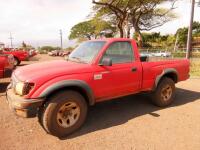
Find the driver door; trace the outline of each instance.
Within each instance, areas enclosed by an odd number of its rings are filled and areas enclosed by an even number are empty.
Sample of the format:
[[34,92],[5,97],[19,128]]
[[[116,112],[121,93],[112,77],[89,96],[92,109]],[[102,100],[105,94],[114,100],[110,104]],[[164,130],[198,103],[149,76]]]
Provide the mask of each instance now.
[[102,100],[121,96],[130,94],[135,92],[139,90],[140,88],[141,74],[142,76],[141,64],[140,62],[136,62],[134,58],[134,55],[131,43],[128,41],[123,41],[125,42],[119,41],[121,42],[115,42],[110,45],[104,54],[101,60],[102,61],[108,58],[112,60],[112,65],[110,66],[99,66],[99,71],[94,73],[94,82],[97,88],[95,91],[97,96],[97,101],[101,101]]

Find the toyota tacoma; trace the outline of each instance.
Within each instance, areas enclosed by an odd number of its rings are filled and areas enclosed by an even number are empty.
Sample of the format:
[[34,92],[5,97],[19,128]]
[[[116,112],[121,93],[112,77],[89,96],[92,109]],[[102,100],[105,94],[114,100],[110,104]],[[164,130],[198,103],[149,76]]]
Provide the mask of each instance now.
[[34,64],[17,68],[12,75],[12,80],[7,90],[7,97],[8,103],[17,115],[24,117],[38,117],[39,122],[48,133],[60,137],[65,136],[73,132],[82,126],[86,118],[87,114],[88,108],[96,103],[128,95],[144,92],[150,93],[151,100],[156,105],[162,107],[168,106],[173,102],[175,94],[175,84],[189,78],[189,62],[187,59],[179,60],[172,60],[153,62],[148,62],[140,58],[139,51],[135,40],[131,39],[115,38],[108,39],[92,40],[84,42],[71,53],[67,60],[58,60]]

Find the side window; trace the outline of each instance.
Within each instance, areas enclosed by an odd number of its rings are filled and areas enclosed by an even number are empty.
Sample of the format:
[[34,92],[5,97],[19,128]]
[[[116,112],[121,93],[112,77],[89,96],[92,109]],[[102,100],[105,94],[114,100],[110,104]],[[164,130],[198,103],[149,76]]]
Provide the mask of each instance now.
[[115,42],[110,45],[110,46],[106,51],[103,56],[101,60],[106,59],[104,58],[108,58],[112,59],[112,63],[114,64],[123,63],[127,63],[132,62],[134,57],[131,44],[129,43],[131,42]]

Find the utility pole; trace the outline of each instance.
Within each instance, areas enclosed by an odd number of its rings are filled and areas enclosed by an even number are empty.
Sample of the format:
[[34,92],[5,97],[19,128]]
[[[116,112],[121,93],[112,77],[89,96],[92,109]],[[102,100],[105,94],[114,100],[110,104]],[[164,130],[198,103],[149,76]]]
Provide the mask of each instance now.
[[61,51],[63,49],[63,45],[62,36],[62,30],[60,28],[60,43]]
[[12,49],[13,47],[13,38],[11,32],[10,34],[10,38],[9,36],[11,47]]
[[190,21],[188,32],[187,47],[186,58],[189,59],[192,51],[192,26],[193,22],[194,14],[195,0],[192,0],[191,8],[191,12]]

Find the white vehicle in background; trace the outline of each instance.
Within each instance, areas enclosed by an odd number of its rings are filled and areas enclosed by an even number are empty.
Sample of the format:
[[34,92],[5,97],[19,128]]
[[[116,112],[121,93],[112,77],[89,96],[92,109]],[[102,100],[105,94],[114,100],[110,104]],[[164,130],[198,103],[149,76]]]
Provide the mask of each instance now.
[[144,57],[142,56],[146,57],[144,56],[148,57],[152,57],[154,55],[152,53],[146,52],[142,52],[141,51],[140,56]]
[[154,53],[153,52],[153,56],[158,57],[170,57],[171,56],[171,52],[160,52],[162,51]]

